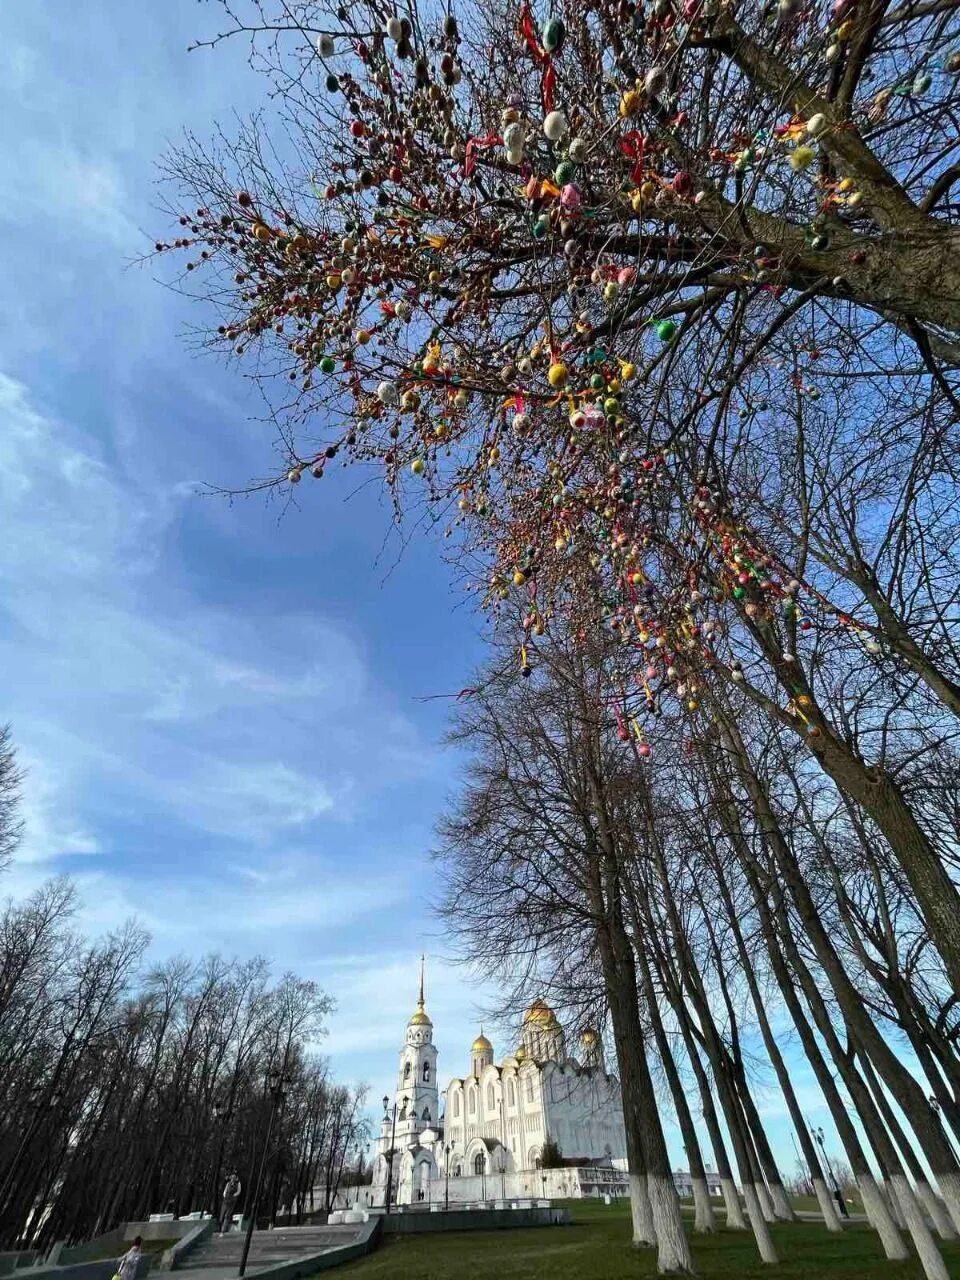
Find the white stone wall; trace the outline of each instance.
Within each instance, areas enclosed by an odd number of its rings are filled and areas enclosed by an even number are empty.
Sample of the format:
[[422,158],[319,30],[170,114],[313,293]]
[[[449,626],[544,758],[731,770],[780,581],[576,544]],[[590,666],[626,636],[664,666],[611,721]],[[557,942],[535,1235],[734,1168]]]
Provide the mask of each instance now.
[[[447,1088],[444,1102],[445,1122],[444,1142],[451,1145],[451,1168],[463,1160],[472,1141],[478,1138],[493,1139],[505,1149],[508,1169],[533,1168],[546,1137],[541,1070],[535,1063],[524,1063],[518,1067],[505,1064],[501,1069],[491,1063],[484,1068],[479,1079],[472,1076],[451,1081]],[[473,1170],[462,1169],[465,1176]]]
[[[450,1177],[448,1185],[442,1175],[433,1179],[424,1187],[425,1198],[423,1202],[404,1199],[391,1201],[413,1209],[445,1204],[448,1187],[450,1206],[493,1202],[503,1199],[572,1199],[601,1197],[608,1193],[614,1198],[623,1198],[629,1195],[629,1184],[625,1173],[618,1169],[584,1167],[514,1172],[488,1174],[484,1177],[472,1176]],[[350,1204],[356,1203],[361,1207],[383,1207],[383,1188],[361,1187],[347,1191]]]
[[451,1145],[451,1168],[460,1163],[464,1177],[474,1172],[462,1164],[474,1139],[485,1138],[501,1143],[507,1154],[508,1170],[534,1169],[547,1139],[557,1142],[565,1155],[572,1157],[621,1159],[627,1155],[618,1082],[601,1071],[585,1071],[572,1062],[548,1062],[541,1066],[529,1061],[513,1066],[509,1058],[501,1068],[489,1064],[478,1078],[452,1079],[445,1092],[445,1142]]
[[626,1146],[620,1092],[617,1082],[600,1071],[585,1071],[572,1062],[562,1063],[552,1062],[544,1065],[541,1081],[546,1129],[550,1138],[557,1143],[567,1158],[599,1159],[607,1156],[614,1160],[626,1158]]

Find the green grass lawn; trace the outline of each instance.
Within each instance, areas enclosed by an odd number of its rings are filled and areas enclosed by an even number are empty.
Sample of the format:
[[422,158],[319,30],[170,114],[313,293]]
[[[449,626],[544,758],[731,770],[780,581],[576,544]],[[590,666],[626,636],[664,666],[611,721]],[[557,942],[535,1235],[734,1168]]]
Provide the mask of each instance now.
[[[655,1259],[651,1250],[635,1250],[630,1243],[629,1208],[623,1204],[608,1206],[592,1201],[571,1201],[572,1226],[410,1236],[390,1239],[369,1257],[336,1270],[352,1280],[463,1280],[473,1276],[499,1280],[617,1280],[657,1276]],[[921,1280],[922,1272],[918,1262],[892,1263],[885,1260],[874,1233],[864,1226],[850,1225],[841,1236],[830,1236],[818,1223],[775,1225],[772,1230],[782,1263],[777,1269],[760,1264],[750,1233],[721,1230],[716,1236],[693,1238],[695,1264],[704,1280],[715,1278],[809,1280],[820,1276],[833,1280]],[[960,1279],[960,1244],[946,1244],[944,1254],[950,1274]]]

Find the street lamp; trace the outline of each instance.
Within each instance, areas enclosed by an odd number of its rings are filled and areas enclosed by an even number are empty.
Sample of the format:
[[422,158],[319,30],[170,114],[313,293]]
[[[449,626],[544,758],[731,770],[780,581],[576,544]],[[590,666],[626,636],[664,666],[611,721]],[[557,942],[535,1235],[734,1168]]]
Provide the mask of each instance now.
[[[395,1100],[393,1105],[391,1135],[389,1152],[385,1153],[388,1164],[388,1176],[385,1201],[385,1213],[389,1213],[392,1188],[394,1149],[397,1114],[397,1104]],[[389,1096],[385,1095],[383,1099],[384,1112],[386,1117],[389,1101]],[[402,1100],[403,1109],[405,1110],[409,1100],[406,1094]]]
[[449,1210],[449,1163],[451,1148],[451,1144],[447,1143],[445,1147],[445,1210]]
[[[942,1120],[940,1103],[936,1096],[931,1094],[928,1100],[931,1107],[938,1119]],[[943,1125],[943,1133],[952,1151],[956,1154],[956,1149],[948,1126]]]
[[265,1170],[275,1120],[283,1104],[286,1089],[292,1081],[285,1073],[285,1067],[280,1069],[272,1068],[267,1075],[265,1091],[271,1100],[267,1129],[258,1170],[254,1192],[250,1206],[245,1238],[237,1277],[244,1277],[262,1189]]
[[211,1193],[211,1216],[216,1218],[219,1210],[218,1199],[218,1191],[227,1126],[233,1117],[234,1113],[231,1100],[226,1100],[221,1096],[217,1096],[213,1103],[213,1113],[219,1132],[216,1158]]
[[830,1176],[833,1186],[834,1198],[843,1217],[849,1218],[849,1213],[832,1165],[825,1151],[824,1131],[822,1127],[816,1128],[811,1127],[811,1132],[814,1139],[821,1148],[824,1164]]

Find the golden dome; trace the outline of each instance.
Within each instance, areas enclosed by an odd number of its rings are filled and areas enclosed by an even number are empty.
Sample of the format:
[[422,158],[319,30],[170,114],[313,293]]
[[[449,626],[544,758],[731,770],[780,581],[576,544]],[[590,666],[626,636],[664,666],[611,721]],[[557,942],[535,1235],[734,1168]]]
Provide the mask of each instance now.
[[475,1053],[484,1052],[492,1052],[493,1048],[492,1043],[481,1033],[474,1041],[471,1047],[471,1051]]
[[409,1025],[415,1026],[424,1025],[432,1026],[432,1022],[421,1004],[416,1011],[409,1020]]
[[524,1046],[520,1045],[517,1050],[515,1056],[519,1063],[527,1059],[527,1052]]
[[555,1014],[542,999],[537,999],[525,1013],[523,1021],[525,1025],[535,1023],[545,1026],[556,1025]]

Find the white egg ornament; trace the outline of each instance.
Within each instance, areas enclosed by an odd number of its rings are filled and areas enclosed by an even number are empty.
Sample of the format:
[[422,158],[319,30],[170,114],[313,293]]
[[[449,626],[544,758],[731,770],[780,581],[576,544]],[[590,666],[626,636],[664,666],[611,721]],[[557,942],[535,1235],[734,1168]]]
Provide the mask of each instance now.
[[379,400],[385,407],[396,407],[399,403],[399,393],[396,384],[391,380],[384,380],[379,385],[376,393]]
[[322,58],[330,58],[334,56],[335,52],[335,41],[333,36],[328,33],[322,33],[317,37],[316,46],[318,54]]
[[552,142],[559,142],[569,133],[569,124],[565,113],[559,110],[555,110],[548,113],[543,121],[543,131],[548,140]]
[[806,132],[811,137],[817,137],[824,131],[827,126],[827,121],[826,116],[822,113],[816,113],[809,118],[806,123]]

